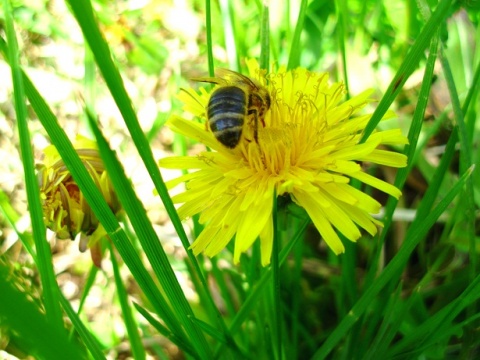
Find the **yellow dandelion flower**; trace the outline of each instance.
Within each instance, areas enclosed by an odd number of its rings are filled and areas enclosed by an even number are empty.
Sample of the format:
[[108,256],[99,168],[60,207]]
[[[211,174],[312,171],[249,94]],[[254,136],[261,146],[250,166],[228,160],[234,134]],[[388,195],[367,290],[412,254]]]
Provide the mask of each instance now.
[[[217,255],[235,236],[234,263],[238,262],[242,253],[249,249],[256,239],[260,238],[262,265],[270,263],[273,239],[272,210],[273,196],[288,194],[297,204],[305,209],[324,240],[336,255],[345,251],[337,231],[353,242],[361,236],[360,227],[373,236],[381,223],[370,216],[379,212],[381,205],[376,200],[350,185],[350,179],[356,179],[397,198],[402,194],[396,187],[364,172],[359,162],[367,162],[394,167],[406,167],[406,155],[382,149],[382,145],[406,145],[407,140],[398,129],[374,132],[365,143],[359,143],[363,131],[371,116],[358,113],[370,101],[370,90],[342,103],[345,92],[344,83],[329,84],[327,73],[310,72],[302,68],[289,71],[282,69],[266,76],[254,60],[248,64],[252,80],[267,89],[270,96],[270,107],[255,133],[254,116],[247,116],[239,144],[233,149],[223,146],[204,125],[206,110],[211,93],[202,88],[199,93],[189,88],[179,95],[187,111],[203,121],[201,123],[173,115],[167,123],[173,131],[201,142],[213,150],[203,152],[196,156],[171,157],[160,160],[160,167],[188,170],[187,174],[168,182],[169,189],[185,182],[186,190],[172,198],[174,202],[183,204],[178,208],[179,216],[184,219],[200,213],[199,220],[206,227],[191,246],[194,254]],[[221,80],[213,90],[229,82]],[[388,112],[383,120],[393,117],[394,113]]]
[[[82,252],[89,246],[95,264],[99,266],[99,240],[108,234],[105,230],[92,211],[75,181],[66,167],[55,146],[51,145],[45,148],[43,162],[37,166],[37,175],[39,184],[45,223],[47,227],[55,233],[58,239],[69,239],[74,240],[79,232],[81,236],[79,247]],[[79,135],[74,142],[73,145],[95,183],[114,213],[120,211],[120,206],[102,162],[95,142]]]

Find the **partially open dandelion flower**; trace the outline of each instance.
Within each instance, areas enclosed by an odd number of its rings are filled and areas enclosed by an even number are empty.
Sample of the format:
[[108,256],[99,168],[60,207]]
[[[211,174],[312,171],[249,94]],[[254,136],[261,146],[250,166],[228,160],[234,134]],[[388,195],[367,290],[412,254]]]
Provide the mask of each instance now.
[[[203,124],[176,116],[170,117],[168,124],[175,132],[199,141],[215,151],[205,151],[196,156],[173,157],[160,160],[160,167],[189,170],[190,172],[166,184],[171,188],[184,182],[187,190],[173,197],[174,203],[182,203],[177,212],[184,219],[200,213],[199,221],[206,226],[191,247],[195,254],[203,253],[210,257],[219,253],[235,235],[234,262],[238,262],[242,253],[249,249],[256,239],[260,237],[262,264],[267,265],[270,261],[273,239],[272,208],[273,196],[289,194],[297,204],[305,209],[324,240],[336,255],[344,252],[344,247],[335,229],[354,242],[361,236],[360,227],[373,236],[381,223],[370,215],[379,212],[381,205],[376,200],[350,185],[350,179],[356,179],[397,198],[402,194],[397,188],[364,172],[359,162],[367,162],[394,167],[406,167],[406,155],[378,148],[383,145],[406,145],[407,140],[398,129],[374,132],[364,143],[359,144],[364,129],[372,115],[359,115],[359,110],[372,101],[367,91],[345,102],[341,102],[345,92],[343,83],[328,84],[328,73],[317,73],[301,68],[290,71],[283,69],[266,77],[253,60],[248,63],[252,79],[267,89],[270,95],[271,105],[262,122],[258,122],[258,141],[254,141],[254,125],[250,118],[245,121],[241,140],[233,150],[221,144]],[[187,111],[204,121],[210,93],[201,88],[199,93],[189,89],[179,95]],[[394,116],[389,111],[383,120]]]
[[[85,251],[87,246],[91,249],[93,261],[98,261],[98,257],[99,245],[98,241],[106,235],[106,231],[97,219],[70,173],[66,167],[55,146],[51,145],[45,148],[43,162],[37,166],[38,170],[38,178],[45,222],[47,227],[55,233],[58,239],[69,239],[74,240],[78,233],[82,234],[79,245],[80,251]],[[98,152],[95,142],[78,135],[73,145],[95,183],[114,213],[120,211],[120,206]]]

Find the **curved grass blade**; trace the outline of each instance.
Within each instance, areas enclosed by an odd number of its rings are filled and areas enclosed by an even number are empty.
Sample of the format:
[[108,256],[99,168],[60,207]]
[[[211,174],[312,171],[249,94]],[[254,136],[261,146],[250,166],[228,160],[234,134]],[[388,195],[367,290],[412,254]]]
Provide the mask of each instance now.
[[[424,116],[428,103],[437,56],[439,37],[438,32],[433,38],[430,46],[429,53],[420,91],[417,104],[410,127],[408,135],[409,144],[406,145],[404,151],[408,158],[407,167],[398,170],[394,183],[397,188],[402,189],[409,173],[414,165],[414,159],[417,149],[418,141],[422,127]],[[385,207],[384,226],[378,243],[383,244],[388,233],[389,228],[392,224],[393,214],[398,203],[398,200],[390,196]],[[380,258],[381,245],[377,249],[377,253],[369,269],[366,281],[367,286],[372,282],[377,271],[377,265]],[[440,188],[440,183],[436,182],[429,185],[429,196],[426,195],[422,201],[422,203],[428,199],[435,199]],[[444,172],[436,175],[436,179],[443,179]]]
[[268,70],[270,69],[270,29],[269,10],[269,6],[267,2],[264,2],[262,10],[260,37],[261,52],[260,57],[260,68]]
[[205,5],[206,3],[206,10],[205,14],[206,18],[205,20],[206,28],[206,35],[207,41],[206,39],[207,49],[207,55],[209,75],[210,77],[214,77],[215,75],[214,64],[213,49],[212,36],[211,5],[211,1],[210,0],[206,0]]
[[175,344],[186,353],[194,357],[196,353],[189,343],[185,342],[170,331],[150,314],[148,311],[138,304],[134,303],[135,308],[158,332],[167,338]]
[[281,321],[282,317],[282,303],[280,293],[280,273],[279,254],[280,248],[279,244],[278,221],[278,210],[276,188],[274,191],[272,215],[273,229],[272,266],[271,267],[272,271],[273,307],[273,327],[274,325],[273,334],[273,351],[275,359],[283,359],[282,342],[282,330],[283,322]]
[[[454,117],[455,124],[458,130],[459,141],[460,145],[460,156],[459,173],[462,174],[468,171],[472,163],[472,157],[473,145],[468,135],[464,117],[455,83],[448,60],[445,56],[441,56],[440,59],[450,95]],[[456,206],[457,221],[461,221],[469,244],[470,274],[472,281],[476,275],[478,264],[477,256],[475,226],[475,208],[474,199],[473,178],[468,178],[463,196],[460,199]]]
[[232,353],[228,355],[224,354],[219,358],[229,358],[232,356],[236,359],[249,359],[248,355],[245,351],[240,349],[232,340],[226,337],[220,332],[207,323],[197,318],[193,319],[204,331],[204,332],[208,334],[213,338],[227,347]]
[[347,25],[347,17],[349,13],[348,8],[348,4],[346,0],[337,1],[336,12],[338,19],[337,30],[337,37],[340,48],[340,51],[342,59],[342,64],[343,80],[345,84],[346,94],[347,101],[350,97],[349,85],[348,70],[348,60],[346,46],[348,26]]
[[77,331],[93,358],[97,360],[101,360],[106,359],[102,351],[101,346],[97,340],[89,331],[81,320],[78,315],[73,309],[69,301],[62,294],[60,297],[60,302],[64,310],[67,314],[73,325],[75,330]]
[[30,216],[32,229],[37,255],[37,264],[42,284],[46,312],[48,320],[60,328],[63,328],[62,316],[58,300],[59,294],[59,290],[54,273],[50,248],[46,238],[46,229],[43,218],[43,214],[38,184],[35,172],[33,150],[31,144],[29,131],[27,121],[27,115],[26,100],[23,80],[19,60],[19,52],[9,0],[3,0],[6,29],[6,33],[8,41],[8,49],[3,41],[1,46],[6,59],[8,59],[11,70],[14,94],[14,102],[19,135],[22,161],[23,165],[28,205]]
[[[95,121],[87,110],[89,122],[97,141],[101,157],[109,174],[114,188],[118,197],[131,221],[132,225],[141,244],[159,281],[160,281],[168,297],[173,310],[173,312],[164,300],[162,300],[163,305],[160,313],[171,329],[177,336],[182,337],[186,336],[180,324],[184,327],[187,333],[191,335],[196,329],[191,327],[193,324],[191,320],[194,316],[193,312],[181,288],[170,264],[167,256],[163,248],[159,246],[160,242],[147,216],[147,215],[124,173],[123,169],[113,152],[108,146],[106,140],[101,133]],[[193,342],[196,337],[192,337]]]
[[290,52],[288,61],[287,70],[294,69],[300,65],[300,56],[301,52],[298,50],[301,48],[300,41],[301,36],[304,25],[306,13],[308,2],[307,0],[302,0],[301,3],[293,38],[291,42]]
[[32,246],[34,240],[31,234],[26,232],[22,232],[17,228],[17,223],[20,219],[20,216],[12,206],[8,197],[0,188],[0,210],[4,217],[15,232],[25,248],[29,254],[32,258],[34,263],[37,263],[37,257],[35,252]]
[[141,339],[141,337],[138,331],[138,326],[133,316],[131,308],[128,301],[128,295],[120,275],[120,271],[118,265],[113,249],[110,243],[108,243],[109,252],[113,270],[117,293],[121,308],[124,322],[126,326],[127,331],[130,342],[133,358],[139,360],[146,359],[146,354]]
[[234,13],[232,7],[232,2],[228,0],[220,0],[219,3],[224,30],[225,40],[225,44],[229,66],[229,68],[238,71],[240,68],[240,63],[238,54],[237,49],[238,48],[236,40],[234,23],[233,18]]

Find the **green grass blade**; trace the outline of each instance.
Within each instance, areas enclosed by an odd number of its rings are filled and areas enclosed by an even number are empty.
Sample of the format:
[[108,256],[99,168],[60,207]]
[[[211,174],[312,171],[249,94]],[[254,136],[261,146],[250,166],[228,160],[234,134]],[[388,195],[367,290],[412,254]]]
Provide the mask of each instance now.
[[32,245],[34,242],[33,238],[30,233],[20,231],[17,226],[17,222],[20,220],[20,216],[12,206],[7,195],[0,189],[0,210],[9,224],[15,232],[25,248],[36,264],[37,262],[37,257]]
[[446,175],[449,166],[455,154],[455,147],[458,140],[458,132],[454,129],[447,143],[444,155],[443,155],[439,165],[437,168],[433,177],[433,180],[430,184],[418,209],[416,218],[421,218],[425,216],[430,212],[433,205],[437,198],[440,189],[440,185]]
[[[401,301],[402,284],[400,283],[397,288],[388,298],[389,300],[384,303],[384,311],[379,311],[382,315],[382,324],[378,327],[373,324],[373,325],[369,322],[370,329],[375,328],[375,334],[374,339],[370,342],[370,336],[365,338],[369,339],[365,342],[371,344],[366,352],[365,345],[360,353],[358,353],[358,348],[356,349],[358,357],[360,355],[365,360],[373,360],[379,358],[387,358],[387,356],[383,357],[378,357],[379,347],[388,344],[385,340],[386,335],[391,328],[391,324],[401,316],[406,316],[406,306]],[[355,351],[355,347],[351,350]],[[381,309],[381,306],[376,307]]]
[[126,176],[121,165],[113,152],[109,147],[98,126],[92,117],[88,114],[90,125],[96,138],[103,161],[108,172],[117,195],[131,221],[133,227],[158,279],[161,283],[168,297],[173,310],[171,313],[166,301],[162,300],[163,305],[161,313],[168,325],[177,336],[182,337],[186,336],[181,327],[180,323],[184,326],[187,333],[195,340],[195,336],[198,336],[198,342],[203,337],[202,333],[194,327],[190,319],[194,316],[191,307],[188,303],[166,255],[141,203],[137,197]]
[[298,50],[301,49],[301,36],[304,25],[307,8],[308,2],[307,0],[302,0],[301,3],[293,38],[291,42],[288,62],[287,69],[294,69],[300,65],[300,58],[301,52]]
[[349,312],[330,335],[318,351],[314,355],[313,359],[325,359],[342,338],[347,334],[349,330],[363,314],[375,297],[403,268],[409,257],[412,252],[438,218],[461,190],[470,174],[468,173],[463,175],[455,185],[429,214],[428,216],[421,218],[417,218],[410,228],[405,238],[406,240],[396,255],[385,268],[376,281],[359,299]]
[[96,276],[98,272],[98,268],[93,264],[92,264],[89,272],[84,285],[78,307],[77,314],[80,314],[83,308],[83,306],[89,293],[95,282]]
[[347,100],[349,99],[350,95],[349,89],[348,72],[348,66],[347,62],[348,60],[346,46],[348,26],[347,23],[347,17],[349,13],[348,8],[348,4],[346,0],[337,1],[336,12],[338,20],[337,29],[338,29],[337,33],[338,43],[340,48],[340,52],[342,57],[342,64],[343,80],[345,84]]
[[71,306],[70,302],[62,295],[60,297],[60,301],[63,308],[70,320],[71,320],[75,330],[77,331],[93,358],[97,360],[101,360],[106,359],[102,351],[101,346],[97,340],[89,331],[85,326],[85,325]]
[[224,354],[219,358],[228,358],[232,357],[236,359],[247,359],[248,355],[243,351],[233,342],[231,338],[225,337],[223,333],[220,332],[207,323],[197,318],[193,319],[198,325],[198,326],[202,328],[206,334],[210,335],[211,337],[227,347],[230,351],[228,355]]
[[416,68],[420,60],[424,55],[424,51],[439,28],[443,23],[449,12],[452,0],[441,0],[435,11],[427,22],[419,35],[410,49],[389,86],[385,94],[382,98],[365,129],[360,143],[365,142],[377,126],[407,80]]
[[8,49],[2,46],[4,53],[9,60],[11,71],[14,93],[14,102],[19,135],[21,152],[30,217],[37,255],[37,264],[41,279],[47,317],[49,321],[59,327],[63,327],[62,316],[58,300],[59,296],[59,290],[56,281],[52,263],[52,259],[49,245],[46,238],[46,230],[43,218],[43,214],[38,184],[35,171],[33,151],[27,121],[27,115],[26,100],[23,80],[19,62],[19,52],[9,0],[3,0],[6,29],[6,33],[8,41]]
[[[453,110],[455,123],[458,131],[460,146],[460,156],[459,173],[462,174],[468,171],[472,163],[472,151],[473,147],[471,142],[471,138],[468,134],[464,118],[464,114],[462,109],[449,63],[445,56],[441,56],[441,61],[443,70],[449,91]],[[462,226],[468,238],[469,247],[470,275],[472,280],[476,276],[478,264],[477,258],[475,226],[475,208],[474,201],[473,178],[468,178],[464,192],[457,205],[458,220],[462,222]]]
[[163,325],[157,320],[144,308],[138,304],[134,303],[135,308],[158,332],[167,338],[175,344],[186,353],[194,357],[197,355],[194,350],[188,342],[184,342],[183,339],[178,337]]
[[130,342],[132,353],[134,359],[146,359],[146,354],[141,339],[141,337],[138,331],[138,326],[133,316],[131,307],[130,306],[127,293],[121,277],[117,261],[112,247],[110,243],[108,243],[109,250],[116,287],[117,293],[121,308],[124,322],[125,324]]
[[273,319],[272,323],[274,328],[272,333],[273,337],[273,341],[272,343],[274,351],[272,352],[275,354],[274,358],[279,359],[283,359],[282,350],[282,328],[283,324],[281,320],[282,318],[282,307],[280,283],[280,274],[279,253],[280,249],[279,242],[280,241],[278,229],[278,218],[277,195],[275,190],[274,192],[272,212],[273,232],[272,263],[271,264],[272,273],[273,305]]
[[355,275],[357,267],[357,250],[355,244],[351,242],[347,239],[342,236],[342,240],[346,248],[344,256],[340,259],[342,266],[342,275],[341,273],[342,281],[341,294],[339,295],[340,299],[339,310],[341,315],[345,315],[353,304],[354,300],[358,297],[358,285],[355,280],[356,276]]
[[95,115],[95,104],[97,84],[95,60],[91,51],[86,45],[84,51],[85,52],[84,65],[85,72],[84,79],[84,100],[87,108]]
[[207,50],[208,70],[210,78],[211,77],[215,76],[214,66],[213,47],[212,37],[212,33],[211,2],[210,0],[205,0],[206,8],[205,14],[206,18],[205,20],[206,28],[206,33],[207,41],[206,39]]
[[395,180],[395,186],[402,188],[408,175],[414,166],[413,160],[417,149],[417,145],[421,130],[425,113],[428,103],[429,96],[431,89],[437,55],[439,38],[438,32],[432,39],[429,50],[429,54],[426,65],[420,91],[418,97],[418,101],[413,115],[412,122],[409,129],[408,139],[409,143],[405,147],[404,151],[408,158],[407,167],[405,168],[399,169],[398,174]]
[[[301,311],[300,306],[302,298],[301,293],[302,272],[303,266],[303,242],[299,240],[293,250],[294,252],[295,266],[293,270],[292,285],[293,285],[292,292],[292,303],[290,312],[291,316],[291,341],[292,345],[289,350],[293,353],[287,354],[288,357],[295,359],[299,358],[299,343],[301,336],[300,332],[303,325],[300,318]],[[304,340],[306,337],[302,337]]]
[[208,324],[196,318],[194,320],[204,331],[206,333],[221,343],[227,345],[227,340],[223,335],[223,334]]
[[[473,99],[474,99],[479,96],[478,95],[480,88],[480,62],[478,62],[473,79],[472,78],[472,83],[465,98],[464,103],[462,107],[462,112],[467,115],[467,111],[470,110],[470,104],[471,104]],[[471,122],[474,123],[474,120]]]
[[264,2],[262,10],[261,21],[260,37],[260,41],[261,51],[259,64],[261,69],[265,69],[268,71],[270,68],[270,30],[269,9],[268,2]]
[[213,276],[218,287],[223,300],[225,303],[226,310],[229,316],[233,316],[235,312],[235,308],[234,301],[228,287],[226,277],[227,273],[219,268],[217,258],[213,256],[210,260],[212,266],[211,275]]
[[[399,169],[394,184],[397,188],[402,189],[409,174],[415,163],[414,158],[417,152],[417,145],[422,126],[431,88],[435,65],[437,57],[438,43],[439,39],[438,34],[432,38],[429,51],[429,55],[427,62],[417,103],[408,135],[409,144],[406,145],[404,151],[408,158],[407,164],[406,168]],[[380,236],[380,244],[384,243],[390,227],[392,223],[393,214],[398,203],[398,200],[390,196],[385,207],[384,228]],[[370,284],[372,282],[376,272],[380,253],[376,255],[369,269],[366,284]],[[429,190],[432,191],[440,188],[430,185]],[[439,175],[442,180],[444,173]],[[431,198],[436,198],[437,192]],[[378,252],[381,251],[381,247],[378,247]]]
[[[456,206],[455,217],[451,220],[456,222],[462,229],[462,236],[466,238],[466,241],[469,245],[469,275],[472,282],[478,274],[478,259],[476,229],[476,217],[475,213],[476,209],[474,201],[474,184],[473,186],[474,176],[467,180],[465,188],[461,197]],[[455,124],[458,132],[460,147],[459,174],[466,173],[472,164],[473,152],[472,136],[468,133],[463,110],[460,105],[460,101],[450,65],[445,55],[440,57],[443,71],[451,99]],[[477,311],[479,305],[473,304],[467,311],[467,316],[473,316]],[[475,340],[467,339],[466,346],[474,346],[468,343]]]
[[[210,290],[210,288],[205,286],[205,285],[197,275],[193,268],[192,263],[186,259],[185,263],[188,269],[190,276],[191,280],[198,295],[200,299],[200,303],[203,309],[210,317],[215,316],[223,317],[220,313],[218,309],[212,301]],[[215,321],[215,319],[211,319],[213,323],[219,323],[220,327],[220,331],[217,329],[215,331],[221,332],[221,338],[226,339],[226,344],[231,347],[235,351],[239,351],[237,346],[233,338],[224,321]],[[223,293],[226,298],[222,299],[227,302],[230,296],[225,288]],[[196,321],[196,318],[192,317],[192,321]],[[214,259],[211,259],[212,263],[214,263]]]
[[224,31],[225,37],[225,44],[228,61],[230,70],[231,69],[239,71],[239,64],[240,64],[238,55],[234,24],[233,21],[233,16],[232,5],[230,1],[226,0],[220,0],[219,3]]

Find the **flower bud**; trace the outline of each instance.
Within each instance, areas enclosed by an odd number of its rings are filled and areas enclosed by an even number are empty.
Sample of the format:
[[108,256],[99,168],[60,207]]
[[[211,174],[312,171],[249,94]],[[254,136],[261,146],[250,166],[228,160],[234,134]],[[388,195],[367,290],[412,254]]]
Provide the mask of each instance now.
[[[45,223],[47,227],[55,233],[58,239],[69,239],[73,240],[81,233],[79,247],[82,252],[89,248],[91,249],[92,257],[96,265],[99,265],[98,256],[100,249],[99,240],[107,234],[88,204],[77,184],[66,167],[55,146],[51,145],[45,148],[43,162],[37,166],[38,172],[37,174],[41,197]],[[100,156],[95,142],[79,135],[75,140],[73,145],[97,187],[101,192],[112,211],[116,214],[120,209],[120,205],[114,192],[111,183]]]

